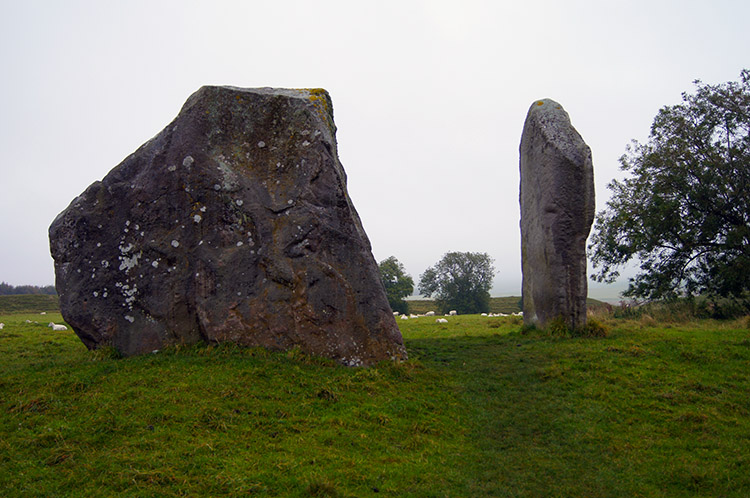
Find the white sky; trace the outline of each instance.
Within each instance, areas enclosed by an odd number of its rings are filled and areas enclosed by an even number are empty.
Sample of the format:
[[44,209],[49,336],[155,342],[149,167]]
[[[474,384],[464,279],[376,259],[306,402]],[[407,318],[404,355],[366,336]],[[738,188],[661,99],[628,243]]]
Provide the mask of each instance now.
[[[680,102],[680,92],[693,90],[692,80],[717,83],[738,79],[742,67],[750,67],[750,3],[745,0],[683,1],[552,1],[414,0],[134,1],[129,2],[0,0],[0,280],[15,284],[49,285],[55,281],[46,232],[54,217],[91,183],[102,178],[128,155],[167,125],[176,115],[187,97],[205,83],[251,87],[324,87],[333,98],[340,158],[349,177],[349,192],[370,239],[377,261],[396,255],[417,282],[421,273],[449,251],[488,252],[499,270],[492,295],[520,295],[520,265],[518,145],[527,109],[535,99],[551,98],[562,104],[593,153],[598,212],[610,195],[604,186],[620,174],[618,160],[631,139],[645,140],[658,108]],[[591,295],[616,296],[616,290],[590,284]]]

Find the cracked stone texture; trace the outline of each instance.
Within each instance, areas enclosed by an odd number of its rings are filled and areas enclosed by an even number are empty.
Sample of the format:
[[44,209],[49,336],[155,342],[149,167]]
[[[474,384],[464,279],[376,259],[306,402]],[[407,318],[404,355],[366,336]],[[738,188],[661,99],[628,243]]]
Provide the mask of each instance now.
[[571,123],[567,112],[554,100],[544,99],[532,103],[526,118],[520,146],[520,193],[524,323],[544,328],[551,320],[562,319],[569,328],[579,328],[586,325],[587,274],[586,269],[586,242],[595,214],[593,167],[591,151]]
[[299,347],[302,351],[335,359],[345,365],[368,365],[385,359],[406,359],[402,337],[391,312],[367,236],[346,190],[346,176],[337,154],[331,97],[323,89],[249,89],[206,86],[191,95],[174,121],[82,194],[51,223],[49,234],[62,315],[88,348],[112,346],[125,355],[141,354],[176,344],[225,342],[283,350]]

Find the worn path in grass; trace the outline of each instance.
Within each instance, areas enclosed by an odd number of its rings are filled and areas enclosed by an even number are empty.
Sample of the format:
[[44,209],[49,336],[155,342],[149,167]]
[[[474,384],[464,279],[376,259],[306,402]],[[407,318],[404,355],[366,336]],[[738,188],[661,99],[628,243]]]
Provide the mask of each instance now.
[[294,352],[281,354],[223,346],[182,348],[136,358],[116,359],[103,352],[88,352],[71,333],[55,333],[41,325],[24,323],[36,315],[0,317],[7,325],[0,337],[0,489],[12,490],[6,496],[738,496],[750,495],[750,373],[750,333],[741,327],[708,322],[671,328],[645,327],[638,323],[614,321],[607,339],[567,339],[522,335],[518,318],[451,317],[448,324],[436,324],[434,318],[399,321],[412,359],[401,365],[383,364],[371,369],[349,369]]
[[741,325],[706,322],[671,328],[643,327],[637,322],[612,322],[613,329],[607,339],[558,339],[522,335],[493,318],[477,321],[477,317],[458,317],[447,325],[437,326],[426,319],[418,319],[406,329],[411,354],[430,366],[456,378],[461,399],[471,423],[469,440],[477,445],[467,476],[472,496],[750,496],[750,332]]

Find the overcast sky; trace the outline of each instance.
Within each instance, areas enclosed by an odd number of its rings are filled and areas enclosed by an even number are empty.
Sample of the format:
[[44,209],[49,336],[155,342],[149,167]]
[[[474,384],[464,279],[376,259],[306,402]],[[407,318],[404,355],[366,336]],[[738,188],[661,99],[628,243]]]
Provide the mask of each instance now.
[[[695,78],[711,84],[738,79],[741,69],[750,66],[750,4],[747,0],[681,1],[492,1],[472,0],[286,1],[68,1],[0,0],[0,279],[13,284],[49,285],[55,280],[46,231],[54,217],[93,182],[100,179],[176,116],[186,98],[204,84],[220,84],[248,87],[324,87],[332,95],[340,157],[349,178],[349,193],[370,238],[377,261],[396,255],[417,282],[421,273],[449,251],[488,252],[499,269],[492,295],[520,295],[519,172],[518,146],[527,109],[535,99],[551,98],[562,104],[593,153],[598,212],[610,196],[605,185],[620,174],[618,159],[631,139],[645,140],[658,108],[680,102],[681,91],[692,91]],[[619,289],[591,286],[591,295],[613,297]]]

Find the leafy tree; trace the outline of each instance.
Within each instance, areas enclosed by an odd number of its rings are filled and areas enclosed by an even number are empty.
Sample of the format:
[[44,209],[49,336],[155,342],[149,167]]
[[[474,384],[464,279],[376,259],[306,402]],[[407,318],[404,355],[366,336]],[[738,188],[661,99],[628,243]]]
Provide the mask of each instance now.
[[695,94],[682,93],[682,104],[662,108],[655,117],[647,144],[634,141],[620,160],[622,169],[632,175],[622,181],[613,180],[607,187],[614,193],[606,209],[598,214],[589,250],[594,267],[600,270],[591,277],[599,281],[613,282],[619,275],[618,269],[633,259],[639,262],[641,271],[632,279],[625,295],[649,299],[665,299],[703,294],[713,297],[731,297],[747,305],[750,288],[750,71],[743,69],[739,81],[710,86],[695,80]]
[[485,253],[457,252],[449,252],[435,265],[429,268],[421,275],[419,285],[419,292],[427,297],[434,296],[438,307],[441,311],[455,310],[459,313],[466,314],[489,312],[490,290],[495,273],[492,257]]
[[30,285],[14,286],[4,282],[0,282],[0,295],[13,295],[36,294],[56,295],[56,291],[54,286],[46,286],[42,287]]
[[403,265],[393,256],[392,256],[378,263],[382,281],[385,287],[387,297],[392,310],[403,314],[408,313],[408,305],[403,299],[412,294],[414,287],[414,283],[412,277],[406,273]]

